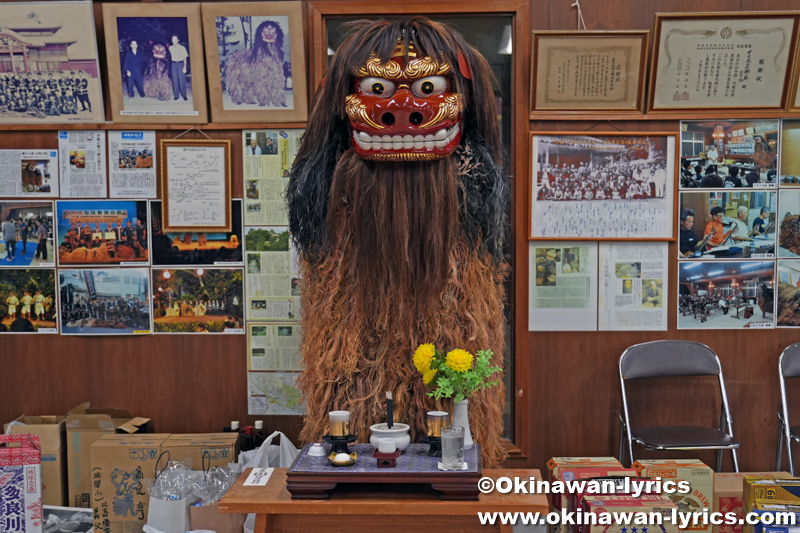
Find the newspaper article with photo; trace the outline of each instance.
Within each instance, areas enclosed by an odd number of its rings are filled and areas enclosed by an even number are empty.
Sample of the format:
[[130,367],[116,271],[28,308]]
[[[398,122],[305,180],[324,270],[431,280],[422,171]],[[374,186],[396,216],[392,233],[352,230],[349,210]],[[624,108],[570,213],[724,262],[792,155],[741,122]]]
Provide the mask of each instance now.
[[248,410],[250,415],[301,415],[305,413],[305,407],[302,401],[302,394],[298,387],[297,381],[300,376],[299,372],[248,372]]
[[287,223],[288,217],[284,196],[292,164],[300,146],[305,130],[256,130],[254,131],[243,131],[244,161],[245,225],[282,225]]
[[667,330],[667,306],[665,300],[668,293],[668,243],[599,243],[600,269],[599,312],[599,330],[662,331]]
[[68,198],[107,198],[106,165],[106,132],[99,130],[95,131],[59,131],[59,146],[61,170],[61,197]]
[[108,135],[110,166],[109,171],[109,186],[111,198],[157,198],[156,151],[156,140],[155,131],[109,131]]
[[597,243],[589,242],[549,242],[529,244],[531,278],[529,284],[529,331],[597,331]]
[[254,227],[246,229],[245,238],[246,289],[247,301],[247,310],[246,315],[248,320],[273,321],[291,321],[299,319],[300,294],[299,283],[299,269],[296,256],[291,245],[288,228],[284,226],[278,227]]
[[300,324],[279,324],[249,323],[247,331],[248,353],[248,371],[301,371],[299,349],[302,336]]
[[58,152],[54,150],[0,150],[0,197],[23,197],[27,198],[36,197],[42,198],[59,196],[58,161]]
[[678,311],[677,323],[679,329],[750,329],[773,328],[775,321],[775,261],[702,261],[700,262],[679,262]]

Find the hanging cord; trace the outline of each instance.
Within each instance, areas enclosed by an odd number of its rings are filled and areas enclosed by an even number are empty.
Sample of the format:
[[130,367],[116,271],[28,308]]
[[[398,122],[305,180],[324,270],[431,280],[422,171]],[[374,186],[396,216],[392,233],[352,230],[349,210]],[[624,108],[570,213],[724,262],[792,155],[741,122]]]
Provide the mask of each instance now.
[[580,0],[576,0],[570,7],[577,7],[577,28],[580,32],[580,30],[587,30],[586,25],[582,13],[581,9]]
[[209,140],[213,140],[213,139],[197,126],[194,126],[190,128],[181,133],[172,139],[170,140],[176,140],[178,139],[184,135],[195,130],[204,136]]

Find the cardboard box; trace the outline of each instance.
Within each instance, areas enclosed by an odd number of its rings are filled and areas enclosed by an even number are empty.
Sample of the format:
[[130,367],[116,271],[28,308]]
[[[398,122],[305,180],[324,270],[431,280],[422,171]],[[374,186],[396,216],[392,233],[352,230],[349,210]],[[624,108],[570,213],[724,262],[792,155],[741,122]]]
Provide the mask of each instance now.
[[[715,473],[714,498],[713,511],[723,513],[733,512],[740,518],[744,518],[745,508],[743,497],[744,476],[756,476],[760,478],[788,478],[793,477],[787,472],[766,472],[734,473]],[[713,526],[713,533],[743,533],[743,526],[738,524],[722,524]]]
[[208,469],[217,466],[226,466],[230,463],[236,462],[238,455],[238,432],[231,432],[227,433],[195,434],[174,434],[162,445],[163,451],[170,451],[170,461],[182,461],[189,457],[192,461],[192,470],[203,470],[203,456],[207,451],[210,462]]
[[[561,470],[568,468],[573,469],[584,467],[615,467],[622,468],[621,464],[615,457],[553,457],[547,462],[548,470],[548,475],[550,483],[558,480],[557,477]],[[550,494],[550,504],[559,513],[562,507],[562,494]]]
[[[41,448],[42,496],[43,505],[54,506],[65,506],[67,499],[67,473],[65,416],[61,415],[43,416],[27,416],[23,415],[14,420],[26,425],[13,425],[10,429],[10,434],[15,435],[28,433],[38,436]],[[3,433],[8,433],[9,424],[5,424]]]
[[149,498],[145,486],[145,479],[154,479],[156,465],[162,450],[161,445],[169,438],[169,434],[118,435],[109,434],[103,436],[91,445],[92,504],[95,510],[95,531],[117,533],[140,533],[147,522],[147,513]]
[[91,445],[105,435],[117,433],[134,434],[147,424],[148,418],[133,417],[128,409],[108,408],[91,408],[88,401],[67,412],[66,420],[67,440],[68,490],[68,506],[81,508],[92,507],[92,502],[90,496],[92,491],[91,462]]
[[[582,468],[572,468],[562,469],[557,476],[559,481],[565,482],[565,488],[567,491],[562,497],[562,508],[566,507],[570,513],[578,509],[583,496],[590,494],[587,490],[588,485],[584,485],[585,491],[569,491],[569,486],[570,482],[579,481],[589,481],[596,478],[613,478],[636,477],[637,473],[633,468],[614,467],[584,467]],[[594,491],[594,495],[601,495],[602,493]],[[566,497],[566,506],[564,503]]]
[[[684,494],[677,492],[664,495],[674,502],[682,512],[701,512],[712,507],[714,495],[714,473],[712,469],[697,459],[688,459],[684,460],[638,460],[632,466],[638,471],[640,476],[654,479],[660,477],[662,481],[689,481],[691,492]],[[698,524],[689,526],[682,531],[711,531],[711,524]]]
[[800,504],[800,478],[791,478],[778,479],[774,477],[760,476],[744,476],[743,488],[744,492],[743,497],[745,502],[751,505],[758,500],[776,500],[794,504]]
[[[637,512],[658,513],[665,517],[670,517],[676,506],[671,500],[663,496],[655,495],[648,495],[636,498],[629,496],[586,496],[583,501],[583,512],[598,514],[610,513],[633,513]],[[615,524],[612,519],[611,525],[584,525],[579,528],[579,533],[623,533],[631,531],[631,525]],[[678,525],[663,519],[661,528],[653,527],[653,531],[657,530],[666,533],[679,533]]]
[[41,458],[40,445],[37,436],[32,434],[23,434],[19,435],[0,435],[0,533],[42,533],[43,510],[42,505]]
[[[768,514],[774,516],[778,513],[791,513],[795,515],[795,524],[800,524],[800,505],[793,504],[788,502],[782,502],[770,500],[756,500],[748,511],[761,515]],[[745,533],[764,533],[765,525],[760,523],[755,525],[745,524]],[[787,533],[797,530],[797,526],[786,526]],[[775,528],[780,528],[782,526],[771,523],[768,527]]]

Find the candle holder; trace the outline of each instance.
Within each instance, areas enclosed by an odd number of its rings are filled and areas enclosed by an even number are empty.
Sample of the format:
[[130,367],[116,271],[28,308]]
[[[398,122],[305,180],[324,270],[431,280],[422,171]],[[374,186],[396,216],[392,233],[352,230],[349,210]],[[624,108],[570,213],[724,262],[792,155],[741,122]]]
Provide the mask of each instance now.
[[441,437],[423,436],[421,439],[423,443],[429,444],[429,449],[427,455],[433,457],[442,457]]
[[377,468],[391,468],[396,467],[396,463],[402,451],[398,450],[391,453],[382,453],[375,449],[373,455],[373,457],[377,459]]
[[348,444],[357,441],[357,435],[347,435],[341,436],[327,435],[323,437],[323,441],[331,445],[331,451],[334,455],[339,453],[350,454]]

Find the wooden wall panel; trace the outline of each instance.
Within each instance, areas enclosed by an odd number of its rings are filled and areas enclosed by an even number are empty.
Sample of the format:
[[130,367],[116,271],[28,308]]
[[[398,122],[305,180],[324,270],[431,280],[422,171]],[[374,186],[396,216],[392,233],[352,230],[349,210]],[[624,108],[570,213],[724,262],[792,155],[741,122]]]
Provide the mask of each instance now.
[[[720,355],[727,382],[736,435],[743,441],[739,462],[743,470],[768,470],[774,467],[778,406],[777,361],[781,348],[800,340],[800,332],[793,330],[763,331],[677,331],[676,326],[677,263],[670,262],[669,328],[667,332],[533,333],[517,329],[517,345],[526,349],[516,354],[518,368],[526,369],[516,395],[524,420],[526,443],[522,457],[511,461],[513,465],[543,468],[548,457],[559,455],[616,455],[618,448],[619,413],[621,406],[617,369],[619,354],[631,344],[660,339],[683,339],[706,343]],[[7,335],[0,337],[0,422],[20,415],[61,413],[84,400],[91,400],[94,405],[128,407],[138,415],[152,417],[154,429],[160,432],[214,432],[234,418],[247,425],[257,418],[264,418],[267,430],[279,429],[293,437],[298,434],[301,417],[255,417],[247,416],[245,336],[169,336],[92,338],[49,336],[36,337]],[[582,2],[583,13],[588,29],[652,29],[655,12],[698,11],[723,11],[796,8],[796,0],[710,0],[700,3],[690,0],[610,0]],[[695,423],[714,423],[717,403],[715,395],[696,392],[702,380],[683,380],[674,393],[655,383],[639,383],[634,392],[644,395],[636,404],[639,413],[656,406],[665,409],[658,421],[673,421],[690,416]],[[527,231],[518,231],[526,227],[527,175],[516,176],[516,281],[516,325],[527,324]],[[655,120],[602,122],[549,120],[529,123],[531,131],[678,131],[678,121]],[[563,0],[531,0],[529,25],[533,29],[576,29],[576,10]],[[55,131],[0,131],[0,148],[57,147]],[[234,197],[242,197],[239,130],[208,130],[210,136],[233,141]],[[794,412],[800,412],[800,392],[791,399]],[[159,132],[159,139],[179,134],[181,129]],[[528,94],[517,94],[517,105],[526,105]],[[713,454],[703,454],[699,457],[713,465]],[[100,5],[96,5],[96,23],[100,25]],[[670,247],[671,257],[678,255],[674,242]],[[528,80],[527,66],[519,75]],[[195,131],[185,137],[201,138]],[[517,45],[529,47],[528,40]]]

